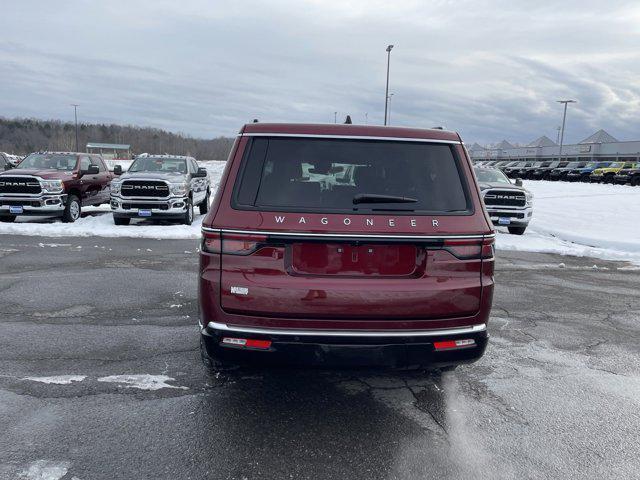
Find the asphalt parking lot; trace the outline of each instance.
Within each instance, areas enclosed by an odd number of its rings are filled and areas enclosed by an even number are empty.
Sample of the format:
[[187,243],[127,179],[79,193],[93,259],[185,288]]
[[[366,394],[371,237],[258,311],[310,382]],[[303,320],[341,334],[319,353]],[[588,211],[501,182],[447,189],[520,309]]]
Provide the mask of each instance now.
[[0,478],[94,479],[309,478],[361,479],[493,478],[638,478],[640,467],[640,271],[619,263],[542,254],[499,252],[496,292],[487,355],[479,362],[442,375],[432,372],[245,371],[212,379],[204,375],[198,351],[196,281],[197,257],[195,240],[154,240],[115,238],[51,238],[3,235],[0,241]]

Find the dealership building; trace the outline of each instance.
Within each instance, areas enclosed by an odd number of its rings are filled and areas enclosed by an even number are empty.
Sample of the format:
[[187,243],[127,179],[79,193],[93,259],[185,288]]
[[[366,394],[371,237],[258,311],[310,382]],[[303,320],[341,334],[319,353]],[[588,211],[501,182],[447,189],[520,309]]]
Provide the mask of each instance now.
[[619,141],[604,130],[600,130],[576,144],[566,144],[562,146],[562,152],[560,156],[560,146],[544,135],[525,146],[514,146],[504,140],[492,148],[486,148],[475,143],[468,149],[472,160],[511,160],[534,161],[547,161],[556,160],[560,157],[567,161],[588,161],[592,160],[605,161],[640,161],[640,141]]

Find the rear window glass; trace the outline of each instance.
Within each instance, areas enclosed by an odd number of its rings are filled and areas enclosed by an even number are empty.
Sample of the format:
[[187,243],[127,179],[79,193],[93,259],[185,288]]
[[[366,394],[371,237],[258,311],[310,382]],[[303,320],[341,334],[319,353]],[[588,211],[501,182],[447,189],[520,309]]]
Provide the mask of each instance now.
[[389,211],[399,212],[460,213],[470,212],[471,207],[458,163],[450,145],[417,142],[295,138],[254,138],[246,155],[242,172],[236,185],[234,207],[278,211],[358,212]]

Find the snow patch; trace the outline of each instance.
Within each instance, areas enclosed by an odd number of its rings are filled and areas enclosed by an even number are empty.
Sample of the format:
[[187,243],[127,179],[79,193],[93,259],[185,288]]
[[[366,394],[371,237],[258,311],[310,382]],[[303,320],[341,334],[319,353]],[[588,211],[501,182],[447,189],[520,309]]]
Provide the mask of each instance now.
[[115,383],[120,384],[128,388],[136,388],[144,390],[157,390],[165,388],[187,390],[189,387],[168,385],[166,382],[175,380],[174,378],[164,375],[135,374],[133,375],[115,375],[98,378],[99,382]]
[[534,194],[533,217],[527,230],[523,236],[506,234],[506,229],[498,228],[496,246],[498,250],[511,250],[550,253],[624,261],[640,264],[640,223],[636,221],[640,216],[640,188],[620,185],[597,184],[539,181],[525,181],[525,187]]
[[37,382],[48,384],[68,385],[74,382],[81,382],[88,377],[85,375],[60,375],[56,376],[32,377],[26,377],[22,379]]
[[38,460],[29,465],[28,468],[19,473],[20,478],[23,478],[31,480],[59,480],[66,475],[70,467],[70,462],[64,461]]

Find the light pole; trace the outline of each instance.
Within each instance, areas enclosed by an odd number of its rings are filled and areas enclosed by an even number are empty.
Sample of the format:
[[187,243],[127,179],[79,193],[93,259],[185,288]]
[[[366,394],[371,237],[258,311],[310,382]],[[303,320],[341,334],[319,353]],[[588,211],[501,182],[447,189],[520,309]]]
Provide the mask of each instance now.
[[391,125],[391,101],[394,94],[395,93],[390,93],[388,96],[388,124]]
[[387,116],[389,96],[388,89],[389,91],[389,80],[390,58],[390,54],[393,47],[393,45],[388,45],[386,49],[387,54],[388,52],[388,57],[386,77],[385,103],[384,125],[387,125]]
[[365,124],[368,124],[368,112],[365,112]]
[[567,105],[570,103],[578,103],[574,100],[568,99],[570,100],[557,100],[558,103],[564,104],[563,118],[562,125],[560,140],[559,153],[559,160],[561,160],[562,151],[564,134],[565,130],[566,115],[567,111]]
[[337,112],[338,111],[334,112],[334,124],[338,123],[337,122]]
[[556,144],[560,145],[559,144],[560,140],[560,134],[561,128],[559,125],[557,128],[557,135]]
[[77,110],[78,104],[72,104],[70,105],[74,107],[75,127],[75,151],[79,153],[78,144],[78,131],[77,114]]

